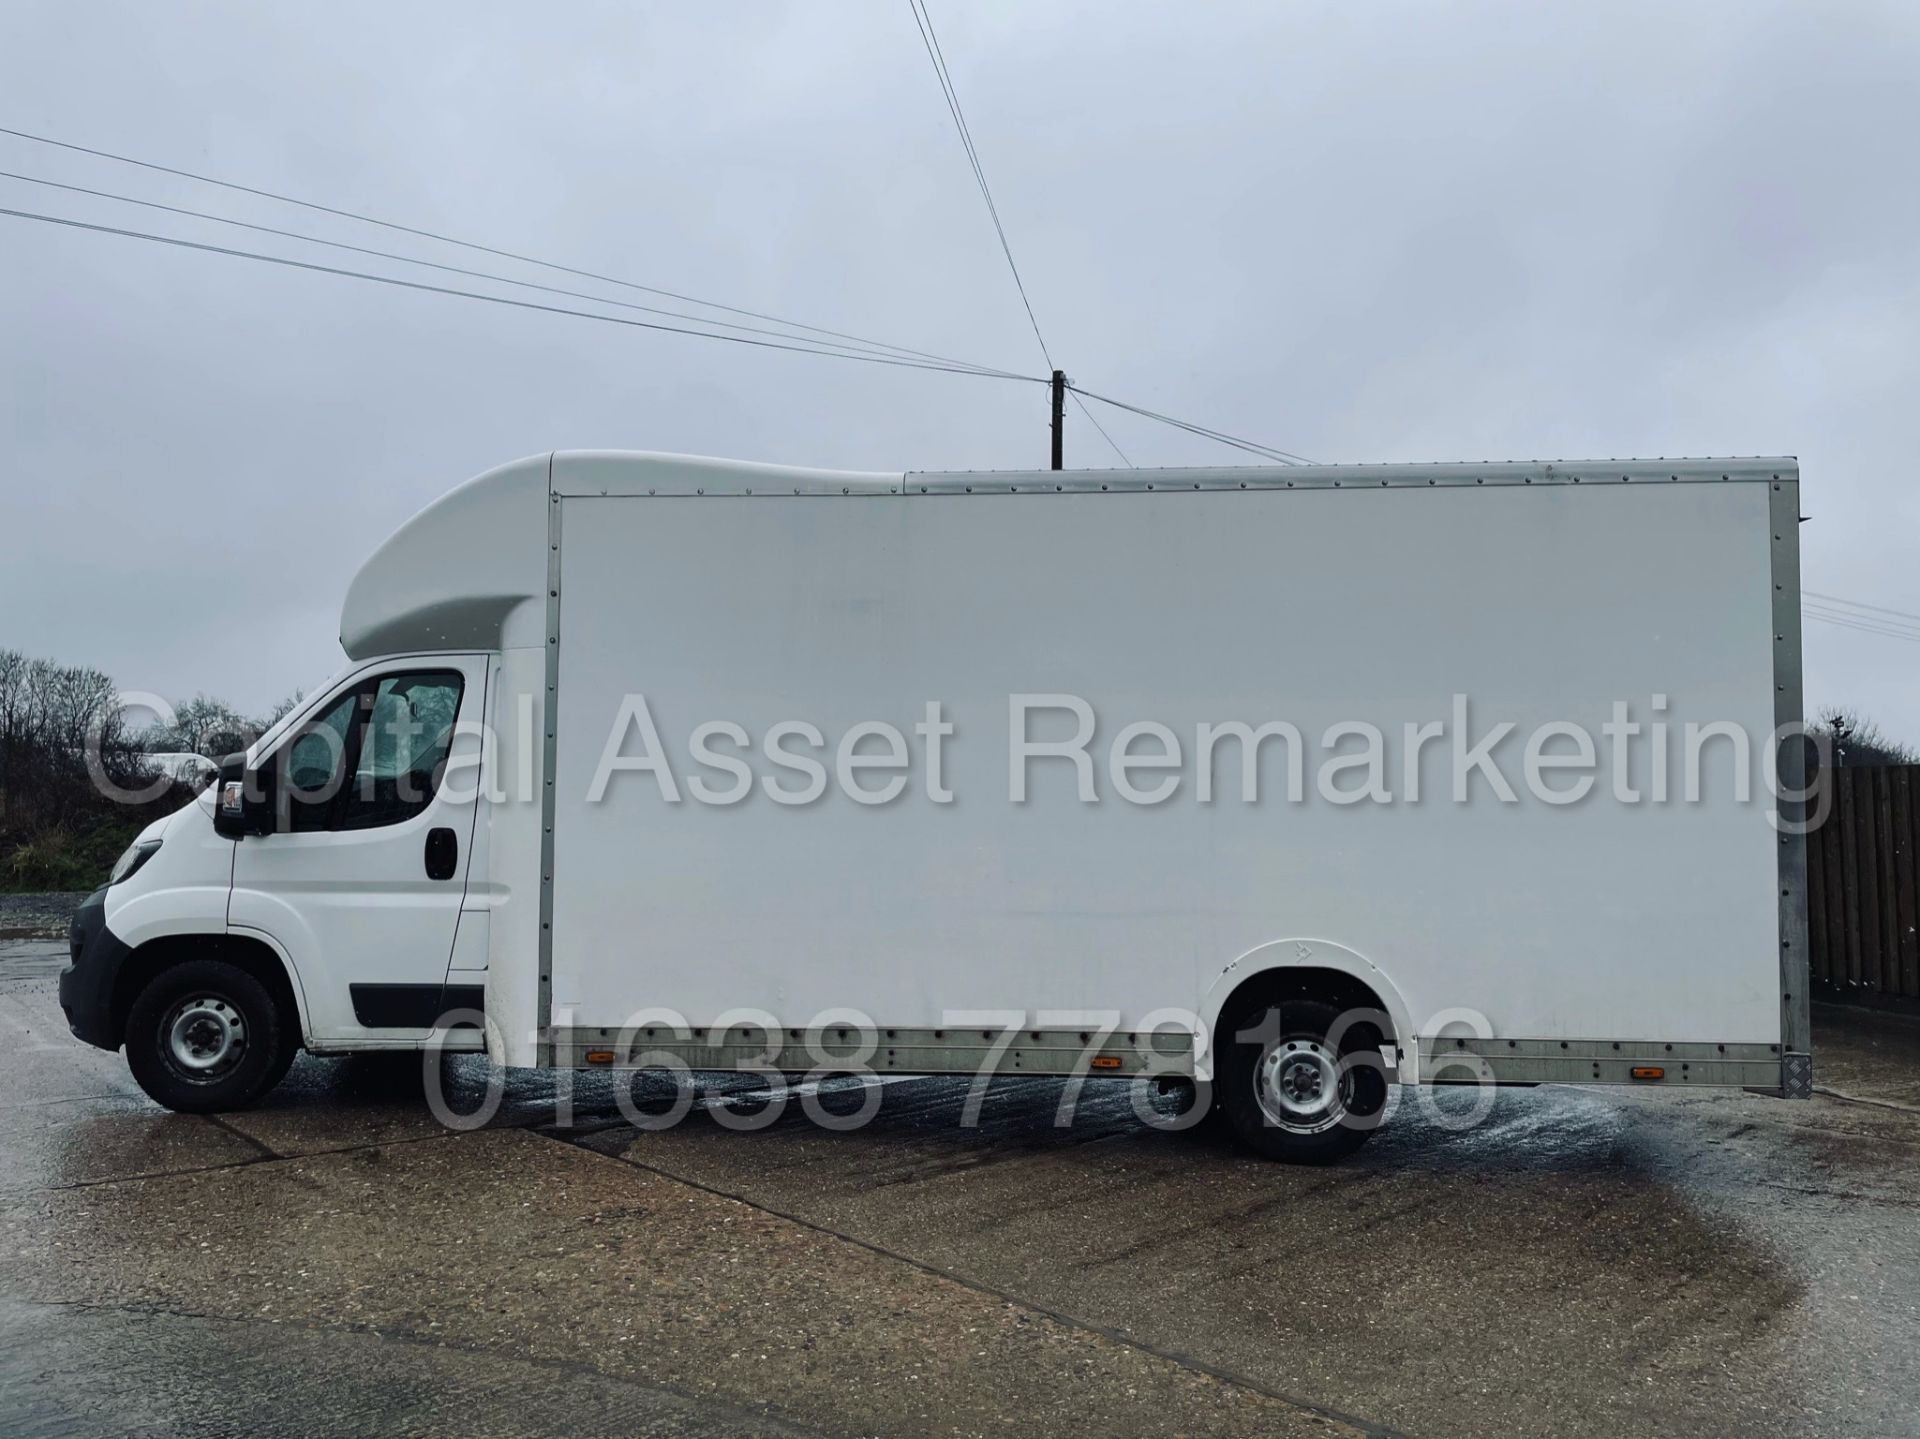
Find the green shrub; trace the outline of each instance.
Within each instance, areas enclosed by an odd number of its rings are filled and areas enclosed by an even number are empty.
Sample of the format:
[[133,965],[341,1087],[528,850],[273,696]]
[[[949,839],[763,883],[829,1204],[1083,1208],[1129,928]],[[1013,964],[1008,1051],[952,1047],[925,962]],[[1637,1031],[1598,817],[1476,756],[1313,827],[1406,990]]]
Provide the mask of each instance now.
[[143,806],[138,814],[113,814],[92,818],[76,830],[53,828],[30,835],[0,832],[0,892],[88,891],[105,882],[113,863],[154,816]]

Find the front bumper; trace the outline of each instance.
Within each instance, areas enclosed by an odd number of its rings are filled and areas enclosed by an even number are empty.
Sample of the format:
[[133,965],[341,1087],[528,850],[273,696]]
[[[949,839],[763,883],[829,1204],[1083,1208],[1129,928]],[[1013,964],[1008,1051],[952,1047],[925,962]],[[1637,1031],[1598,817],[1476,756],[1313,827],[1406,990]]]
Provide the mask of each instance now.
[[114,996],[120,974],[131,949],[110,932],[104,916],[105,885],[91,893],[76,911],[69,929],[70,961],[58,978],[58,999],[71,1030],[80,1040],[105,1050],[118,1050],[123,1039],[114,1011]]

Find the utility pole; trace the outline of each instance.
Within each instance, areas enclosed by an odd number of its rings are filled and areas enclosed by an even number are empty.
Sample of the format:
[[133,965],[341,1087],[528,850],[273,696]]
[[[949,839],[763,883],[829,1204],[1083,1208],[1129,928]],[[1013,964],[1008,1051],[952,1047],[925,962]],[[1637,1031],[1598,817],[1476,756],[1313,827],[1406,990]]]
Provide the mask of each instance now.
[[1051,470],[1058,471],[1063,469],[1063,434],[1064,408],[1067,378],[1062,370],[1056,369],[1052,372],[1051,389]]

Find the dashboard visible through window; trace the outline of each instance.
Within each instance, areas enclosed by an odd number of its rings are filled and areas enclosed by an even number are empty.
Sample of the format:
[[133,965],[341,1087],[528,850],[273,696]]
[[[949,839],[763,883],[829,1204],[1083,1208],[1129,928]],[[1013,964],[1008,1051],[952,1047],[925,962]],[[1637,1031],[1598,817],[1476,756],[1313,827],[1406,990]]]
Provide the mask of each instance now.
[[357,753],[355,770],[334,829],[363,829],[401,822],[424,810],[435,793],[450,747],[462,692],[462,677],[456,673],[434,672],[383,676],[375,687]]
[[366,829],[400,823],[427,809],[441,780],[464,690],[459,672],[438,670],[387,674],[353,687],[305,725],[281,751],[280,829],[295,832]]

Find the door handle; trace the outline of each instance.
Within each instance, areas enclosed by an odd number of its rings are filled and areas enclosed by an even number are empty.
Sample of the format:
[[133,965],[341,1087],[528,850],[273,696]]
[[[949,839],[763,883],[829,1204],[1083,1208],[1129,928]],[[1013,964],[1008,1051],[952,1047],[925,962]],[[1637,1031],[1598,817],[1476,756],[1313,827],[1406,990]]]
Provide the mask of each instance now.
[[428,878],[435,880],[446,880],[454,877],[458,864],[458,846],[456,833],[452,828],[436,827],[429,831],[426,838],[424,855],[425,869]]

